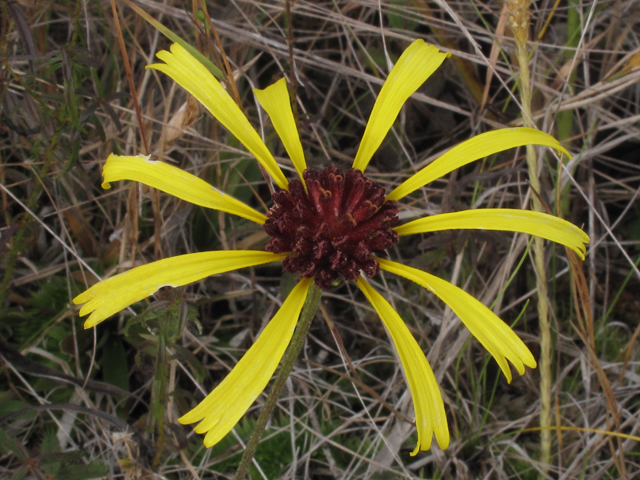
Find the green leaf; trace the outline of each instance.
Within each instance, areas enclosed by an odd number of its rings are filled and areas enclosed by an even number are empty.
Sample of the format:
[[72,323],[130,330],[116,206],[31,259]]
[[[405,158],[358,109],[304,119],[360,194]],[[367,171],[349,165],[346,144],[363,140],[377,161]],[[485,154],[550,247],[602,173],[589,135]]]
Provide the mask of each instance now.
[[22,461],[26,459],[24,447],[22,447],[21,442],[12,436],[8,436],[4,430],[0,427],[0,454],[5,455],[10,452],[17,458]]
[[[58,453],[60,449],[59,442],[56,434],[56,430],[52,428],[47,428],[44,432],[43,439],[41,445],[40,450],[42,454]],[[57,454],[54,458],[56,463],[59,459],[59,456]],[[44,463],[44,461],[41,462]]]
[[25,402],[19,400],[15,400],[10,392],[0,392],[0,417],[12,412],[23,409],[29,406],[29,404]]
[[70,465],[59,469],[59,470],[55,476],[56,479],[65,480],[83,480],[104,477],[108,475],[109,471],[107,467],[102,462],[93,462],[95,463]]

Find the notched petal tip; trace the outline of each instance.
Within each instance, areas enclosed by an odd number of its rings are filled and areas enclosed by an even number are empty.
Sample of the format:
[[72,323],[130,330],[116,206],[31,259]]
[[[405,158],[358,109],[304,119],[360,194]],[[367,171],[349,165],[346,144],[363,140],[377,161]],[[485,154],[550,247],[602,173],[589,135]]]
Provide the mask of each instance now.
[[103,322],[106,318],[95,317],[92,315],[84,322],[83,327],[86,330],[94,327]]
[[148,161],[152,157],[149,155],[142,155],[142,154],[130,156],[124,155],[118,155],[111,153],[104,164],[102,173],[103,179],[102,188],[106,190],[111,188],[110,182],[125,179],[120,177],[119,176],[120,170],[119,166],[128,162],[135,162]]
[[87,295],[87,291],[86,291],[82,293],[73,298],[72,301],[73,304],[78,305],[85,303],[90,299]]

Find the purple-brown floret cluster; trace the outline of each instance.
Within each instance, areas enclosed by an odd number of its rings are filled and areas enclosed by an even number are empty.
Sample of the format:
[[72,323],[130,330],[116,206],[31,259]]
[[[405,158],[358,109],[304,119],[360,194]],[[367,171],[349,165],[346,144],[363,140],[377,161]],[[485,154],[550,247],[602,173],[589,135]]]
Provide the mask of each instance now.
[[344,173],[337,167],[331,166],[322,171],[308,169],[303,172],[307,190],[299,179],[290,180],[289,191],[281,190],[273,195],[274,204],[267,214],[268,219],[264,225],[266,232],[273,237],[266,246],[266,250],[275,253],[293,252],[295,254],[282,262],[284,270],[293,273],[299,272],[304,278],[314,277],[319,288],[327,288],[341,276],[348,280],[356,280],[361,270],[371,278],[379,272],[378,262],[373,258],[374,253],[380,255],[398,241],[398,236],[392,229],[398,222],[398,210],[394,201],[385,201],[385,190],[377,182],[367,179],[360,170],[351,169]]

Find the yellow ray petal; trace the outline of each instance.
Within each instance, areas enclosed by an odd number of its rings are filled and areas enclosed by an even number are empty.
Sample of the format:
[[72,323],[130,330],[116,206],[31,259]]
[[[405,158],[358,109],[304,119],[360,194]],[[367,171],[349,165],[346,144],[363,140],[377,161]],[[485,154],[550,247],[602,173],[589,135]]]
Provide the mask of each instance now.
[[380,268],[408,279],[422,286],[437,296],[449,306],[471,332],[495,359],[509,382],[511,382],[512,376],[507,360],[513,364],[521,375],[525,372],[525,365],[532,368],[536,368],[536,362],[530,351],[509,326],[498,317],[488,308],[466,292],[446,281],[420,270],[388,260],[377,258]]
[[203,180],[181,169],[163,162],[149,160],[149,156],[140,155],[134,156],[119,156],[111,154],[104,165],[103,172],[104,179],[102,187],[106,189],[110,189],[110,182],[122,180],[134,180],[153,187],[193,204],[233,214],[245,218],[261,225],[265,222],[267,217],[236,199],[218,190]]
[[586,252],[585,244],[590,242],[589,236],[579,228],[569,222],[558,217],[533,211],[513,209],[479,209],[435,215],[415,220],[403,225],[393,228],[399,236],[455,229],[472,229],[502,231],[519,232],[538,236],[564,245],[575,251],[583,260]]
[[265,328],[256,341],[222,382],[201,402],[192,410],[177,420],[184,425],[204,420],[194,429],[198,433],[207,433],[204,440],[205,447],[212,447],[228,434],[264,389],[273,375],[290,341],[308,292],[313,279],[302,279],[291,292],[282,306]]
[[162,71],[170,77],[202,103],[221,124],[225,126],[258,160],[280,188],[287,189],[288,183],[282,171],[258,134],[241,110],[216,78],[184,48],[175,42],[170,48],[171,52],[161,51],[157,53],[157,57],[165,62],[164,64],[154,64],[147,67]]
[[430,449],[434,431],[440,448],[444,449],[448,447],[450,439],[443,399],[434,374],[423,352],[404,322],[388,302],[360,276],[357,281],[358,286],[370,302],[385,325],[393,341],[401,361],[413,399],[416,418],[416,425],[418,436],[418,443],[411,455],[416,455],[418,451]]
[[473,137],[456,146],[419,171],[397,187],[387,196],[387,200],[398,200],[412,192],[458,168],[485,157],[512,148],[531,144],[550,147],[571,157],[568,152],[554,137],[535,129],[520,127],[518,128],[506,128],[484,133]]
[[298,131],[291,107],[290,99],[288,91],[286,79],[282,78],[270,86],[262,90],[254,89],[253,91],[258,101],[262,107],[267,113],[271,119],[273,125],[297,171],[301,180],[304,184],[302,173],[307,167]]
[[437,47],[427,44],[419,38],[411,44],[402,54],[388,76],[375,103],[352,167],[364,171],[376,150],[377,150],[395,121],[403,104],[435,71],[449,55],[439,51]]
[[200,280],[209,276],[242,268],[283,260],[289,254],[274,254],[269,252],[240,250],[242,251],[217,251],[196,253],[177,256],[161,260],[137,267],[104,280],[93,286],[73,299],[74,304],[84,304],[79,313],[80,317],[92,313],[85,322],[84,327],[89,328],[94,326],[130,305],[151,295],[164,286],[178,287]]

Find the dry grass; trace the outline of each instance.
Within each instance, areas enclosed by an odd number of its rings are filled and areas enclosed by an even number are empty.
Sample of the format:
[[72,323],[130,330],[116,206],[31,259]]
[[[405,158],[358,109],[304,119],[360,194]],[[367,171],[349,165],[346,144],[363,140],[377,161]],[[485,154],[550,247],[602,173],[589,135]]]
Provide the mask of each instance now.
[[[134,154],[146,151],[194,173],[245,201],[269,201],[269,191],[254,160],[169,78],[144,69],[170,42],[125,4],[117,2],[119,29],[109,2],[0,3],[1,184],[0,336],[0,478],[231,478],[264,396],[230,436],[214,449],[203,449],[200,438],[175,420],[224,377],[277,308],[293,281],[274,266],[218,276],[177,291],[166,291],[86,332],[70,299],[95,280],[139,263],[182,253],[215,249],[260,248],[265,236],[242,220],[192,207],[169,196],[122,182],[107,191],[101,189],[101,166],[110,152]],[[387,274],[373,282],[395,305],[427,353],[442,388],[452,433],[452,446],[409,457],[415,443],[410,395],[381,322],[351,284],[327,291],[303,353],[256,458],[255,478],[590,478],[640,478],[638,441],[612,434],[640,435],[639,404],[638,310],[640,219],[637,197],[640,177],[640,6],[636,1],[562,2],[542,1],[532,6],[529,42],[533,122],[563,140],[575,157],[568,162],[547,151],[539,155],[541,199],[550,209],[584,228],[592,239],[584,265],[547,241],[545,249],[553,348],[551,395],[552,431],[550,465],[540,464],[540,377],[536,369],[508,384],[488,355],[447,308],[423,290]],[[499,2],[358,1],[340,2],[297,0],[291,5],[293,47],[290,51],[284,2],[233,1],[208,3],[209,13],[235,76],[242,105],[284,167],[291,166],[268,121],[259,116],[250,90],[289,75],[293,57],[303,144],[309,164],[349,167],[375,97],[390,65],[413,38],[423,38],[454,55],[408,103],[371,165],[372,175],[385,185],[394,184],[456,143],[493,128],[522,124],[515,45]],[[540,353],[535,281],[527,237],[504,234],[469,235],[461,232],[401,240],[391,255],[452,281],[489,305],[518,332],[537,357]],[[426,187],[410,206],[413,213],[430,214],[472,207],[524,207],[531,202],[524,149],[485,159]],[[135,4],[215,61],[219,59],[209,24],[193,20],[199,3],[139,1]],[[131,72],[128,76],[120,41],[127,51]]]

